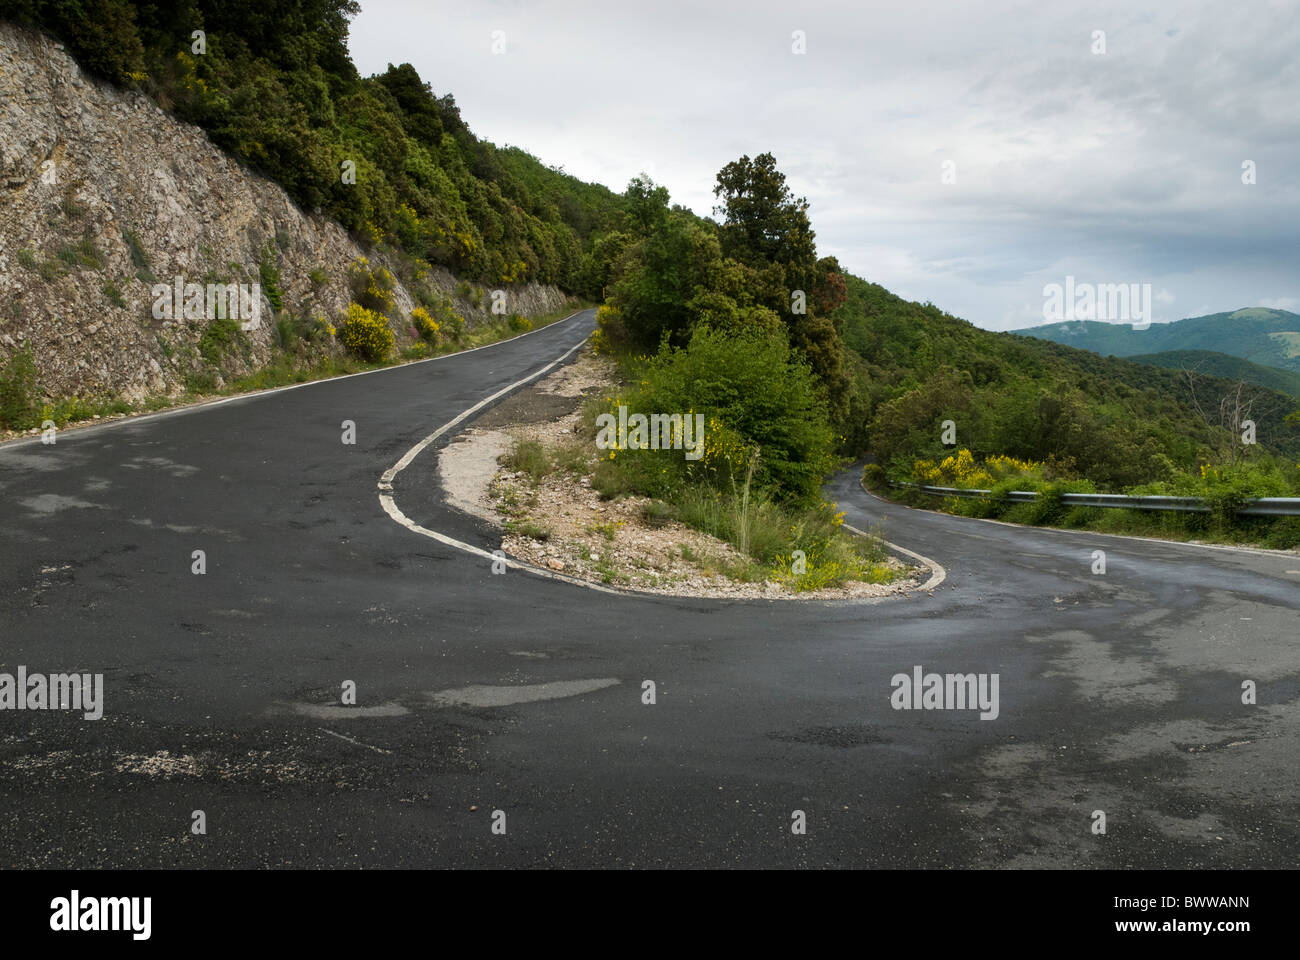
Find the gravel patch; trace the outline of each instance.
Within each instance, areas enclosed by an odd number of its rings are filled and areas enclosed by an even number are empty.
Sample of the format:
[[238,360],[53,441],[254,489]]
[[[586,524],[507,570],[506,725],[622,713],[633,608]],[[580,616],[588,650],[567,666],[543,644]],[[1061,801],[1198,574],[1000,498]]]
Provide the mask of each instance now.
[[746,583],[732,580],[715,568],[743,558],[730,544],[675,521],[651,526],[641,516],[648,498],[628,497],[605,502],[591,486],[589,478],[556,469],[535,485],[529,475],[502,467],[498,461],[521,440],[536,440],[548,448],[583,442],[580,408],[582,397],[613,385],[613,364],[584,350],[576,360],[491,411],[439,452],[438,471],[452,506],[491,522],[502,530],[501,549],[511,557],[579,579],[675,596],[817,600],[882,597],[906,592],[918,586],[914,575],[885,585],[851,581],[839,587],[796,593],[778,582]]

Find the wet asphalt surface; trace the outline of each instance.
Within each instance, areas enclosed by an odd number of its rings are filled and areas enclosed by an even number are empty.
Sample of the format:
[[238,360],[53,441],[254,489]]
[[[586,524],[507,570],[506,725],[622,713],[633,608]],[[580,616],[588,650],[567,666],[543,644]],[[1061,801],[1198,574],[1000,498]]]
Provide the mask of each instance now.
[[[91,722],[70,711],[0,711],[0,867],[1295,867],[1300,849],[1300,557],[1008,526],[908,509],[865,494],[848,471],[829,485],[849,521],[942,564],[947,578],[936,589],[869,603],[692,600],[602,593],[516,571],[495,576],[486,562],[398,525],[379,506],[377,479],[422,437],[485,397],[550,363],[592,330],[589,311],[531,335],[467,354],[163,415],[60,433],[54,446],[27,440],[0,446],[0,671],[103,673],[104,718]],[[972,710],[893,710],[892,676],[923,672],[998,674],[998,718],[984,721]],[[396,479],[394,501],[416,523],[490,550],[500,544],[480,522],[442,505],[434,444]],[[495,691],[473,706],[439,694],[471,686],[535,689]],[[356,422],[356,445],[340,443],[342,420]],[[339,705],[346,681],[356,684],[356,707]],[[1107,573],[1092,574],[1095,549],[1106,550]],[[206,574],[192,574],[193,550],[206,552]],[[1244,680],[1256,683],[1257,704],[1242,704]],[[793,811],[804,811],[806,835],[792,833]],[[655,704],[643,703],[643,681],[655,682]],[[1094,833],[1094,811],[1105,812],[1106,833]],[[201,809],[208,833],[190,832]]]

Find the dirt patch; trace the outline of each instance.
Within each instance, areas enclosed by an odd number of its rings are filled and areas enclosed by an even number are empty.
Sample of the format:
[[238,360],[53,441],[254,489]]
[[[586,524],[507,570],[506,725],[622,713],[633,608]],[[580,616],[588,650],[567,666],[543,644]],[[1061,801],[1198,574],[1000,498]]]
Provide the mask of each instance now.
[[[584,350],[575,361],[490,411],[439,453],[439,476],[452,506],[490,521],[502,529],[501,550],[514,558],[580,579],[670,595],[749,598],[833,599],[886,596],[915,588],[915,576],[882,585],[851,581],[842,586],[798,593],[777,582],[738,582],[722,571],[745,560],[730,544],[673,520],[651,523],[642,514],[648,498],[632,497],[603,501],[586,475],[559,468],[535,483],[527,473],[503,468],[498,460],[522,440],[534,440],[549,449],[584,446],[580,409],[582,398],[613,384],[613,364]],[[583,453],[591,462],[595,449]]]

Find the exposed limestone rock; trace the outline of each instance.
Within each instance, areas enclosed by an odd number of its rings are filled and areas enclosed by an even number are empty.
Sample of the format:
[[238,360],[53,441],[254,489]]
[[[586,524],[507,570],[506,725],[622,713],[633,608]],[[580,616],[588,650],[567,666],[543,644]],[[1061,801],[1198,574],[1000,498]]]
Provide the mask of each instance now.
[[[298,316],[322,317],[336,326],[350,300],[346,267],[364,254],[377,265],[385,260],[359,247],[337,223],[299,210],[277,185],[246,169],[211,143],[200,128],[175,121],[142,93],[121,91],[84,75],[61,46],[38,34],[0,23],[0,362],[25,346],[30,347],[44,393],[50,396],[117,394],[134,401],[148,394],[179,392],[186,375],[205,369],[198,348],[208,320],[155,320],[151,283],[170,283],[177,274],[194,283],[256,283],[264,250],[269,243],[279,271],[283,305]],[[243,348],[229,352],[222,365],[226,375],[242,373],[268,362],[278,341],[277,327],[263,286],[260,326],[247,332]],[[558,288],[529,284],[508,289],[508,311],[533,316],[563,307],[566,298]],[[424,282],[449,297],[471,328],[488,317],[490,292],[478,303],[455,297],[457,278],[435,266]],[[410,341],[411,292],[399,282],[391,318],[399,347]],[[324,343],[318,350],[339,350],[337,343]]]

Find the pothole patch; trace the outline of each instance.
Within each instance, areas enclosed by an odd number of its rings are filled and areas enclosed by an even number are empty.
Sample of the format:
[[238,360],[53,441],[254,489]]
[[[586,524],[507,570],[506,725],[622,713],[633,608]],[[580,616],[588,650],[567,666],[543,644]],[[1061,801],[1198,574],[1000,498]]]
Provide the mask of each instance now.
[[621,682],[616,678],[598,678],[598,679],[559,681],[538,684],[498,686],[486,685],[473,685],[428,694],[434,704],[445,706],[497,707],[564,698],[586,694],[615,685]]

